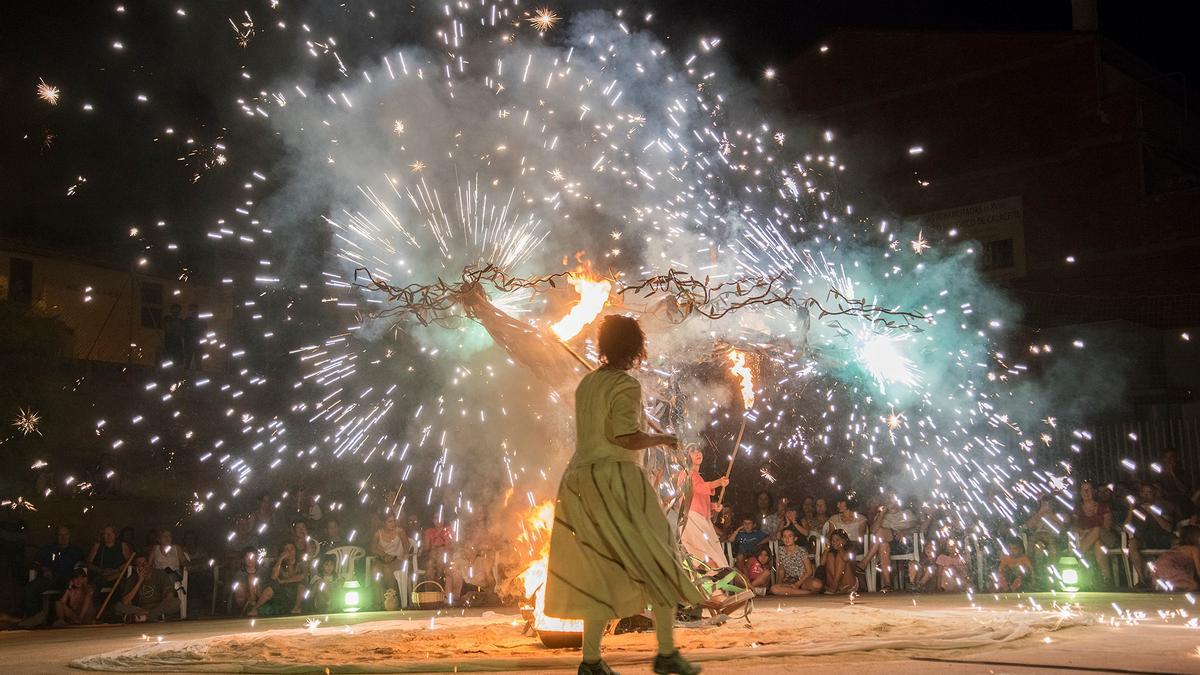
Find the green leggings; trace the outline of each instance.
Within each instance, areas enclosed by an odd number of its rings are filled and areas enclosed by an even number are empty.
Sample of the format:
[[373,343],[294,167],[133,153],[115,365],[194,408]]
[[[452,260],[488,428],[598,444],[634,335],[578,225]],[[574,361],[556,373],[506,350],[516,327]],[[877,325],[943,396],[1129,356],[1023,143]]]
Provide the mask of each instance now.
[[[675,651],[673,637],[674,608],[668,606],[652,607],[658,646],[658,654],[667,656]],[[597,662],[601,659],[600,647],[602,635],[608,622],[604,620],[594,619],[586,619],[584,625],[582,650],[583,661],[591,663]]]

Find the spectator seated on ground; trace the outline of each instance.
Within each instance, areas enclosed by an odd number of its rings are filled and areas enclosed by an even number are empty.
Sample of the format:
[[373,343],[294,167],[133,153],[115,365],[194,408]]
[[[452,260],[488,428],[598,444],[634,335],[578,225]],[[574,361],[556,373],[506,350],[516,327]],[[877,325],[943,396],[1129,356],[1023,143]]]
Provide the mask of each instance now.
[[250,616],[257,616],[260,608],[271,600],[274,592],[267,576],[260,567],[257,550],[251,547],[246,547],[242,552],[237,571],[233,573],[231,586],[234,603],[241,613]]
[[968,578],[967,571],[967,565],[965,557],[961,551],[958,541],[953,539],[947,542],[946,549],[938,555],[936,562],[938,573],[938,590],[945,592],[959,591]]
[[345,580],[337,575],[337,561],[334,555],[323,555],[319,561],[319,568],[312,582],[313,600],[313,607],[316,612],[323,613],[338,611],[336,604],[337,592],[342,586]]
[[165,571],[152,567],[147,556],[138,554],[135,558],[133,565],[135,574],[124,579],[116,592],[111,608],[115,615],[121,617],[127,622],[138,622],[177,619],[180,611],[180,601],[175,589],[175,585]]
[[770,582],[772,567],[772,562],[769,548],[763,546],[748,558],[743,571],[753,591],[760,596],[765,595],[770,586]]
[[87,558],[87,563],[91,572],[97,576],[102,586],[110,585],[116,582],[126,562],[133,553],[132,548],[126,543],[119,540],[114,526],[109,525],[104,527],[101,532],[101,540],[93,544]]
[[74,572],[66,588],[55,604],[55,626],[78,625],[94,624],[96,611],[93,597],[95,592],[89,581],[87,567],[81,563]]
[[815,576],[815,566],[810,562],[807,549],[799,544],[800,534],[794,528],[786,527],[780,533],[781,543],[778,552],[778,566],[781,573],[781,581],[770,588],[772,595],[807,595],[821,592],[825,584]]
[[308,571],[299,563],[294,542],[289,541],[281,545],[270,578],[270,586],[272,593],[270,600],[259,608],[260,613],[268,615],[291,614],[300,614],[305,593]]
[[1028,589],[1027,579],[1032,575],[1033,566],[1031,560],[1026,554],[1023,543],[1017,541],[1009,544],[1009,553],[1001,557],[997,570],[998,582],[998,589],[1006,592],[1010,591],[1014,592]]
[[858,582],[853,561],[853,555],[848,547],[849,538],[844,530],[835,530],[829,534],[829,544],[824,554],[821,567],[817,570],[817,578],[823,580],[826,593],[837,594],[846,594],[856,591],[858,587]]
[[919,563],[909,567],[909,573],[910,591],[918,593],[928,591],[930,585],[937,574],[937,560],[939,556],[938,542],[937,538],[930,538],[923,542]]
[[1191,592],[1200,587],[1197,576],[1200,571],[1200,526],[1186,526],[1181,529],[1178,542],[1155,560],[1151,567],[1151,576],[1156,590],[1167,592]]

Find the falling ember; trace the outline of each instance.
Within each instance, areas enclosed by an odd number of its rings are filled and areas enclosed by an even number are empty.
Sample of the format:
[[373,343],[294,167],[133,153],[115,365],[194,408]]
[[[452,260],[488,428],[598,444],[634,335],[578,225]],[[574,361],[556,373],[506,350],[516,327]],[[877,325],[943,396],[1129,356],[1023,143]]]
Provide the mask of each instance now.
[[539,32],[546,32],[555,26],[562,18],[548,8],[541,8],[536,11],[534,15],[526,20]]
[[731,363],[731,371],[738,379],[740,383],[741,394],[745,410],[748,410],[753,407],[755,397],[753,380],[751,371],[746,362],[746,357],[744,353],[735,349],[729,351],[729,356]]
[[568,314],[550,326],[552,331],[561,341],[566,341],[577,335],[583,328],[597,317],[607,303],[612,286],[610,282],[605,280],[592,280],[581,276],[573,275],[569,281],[580,297],[579,302],[571,308]]
[[913,252],[919,255],[930,248],[930,244],[928,242],[923,236],[923,232],[918,232],[918,236],[917,239],[910,242]]
[[539,631],[565,633],[583,633],[583,620],[561,619],[545,615],[545,584],[547,579],[550,536],[554,515],[554,502],[546,501],[533,509],[530,515],[525,518],[526,536],[531,542],[539,538],[542,543],[538,558],[519,576],[522,582],[525,596],[533,601],[533,626]]
[[38,98],[53,106],[58,103],[60,96],[60,89],[47,83],[43,80],[39,79],[39,83],[36,88]]
[[18,410],[18,415],[14,418],[13,425],[22,432],[23,436],[32,433],[37,433],[40,435],[39,427],[40,423],[40,415],[35,411],[22,408]]

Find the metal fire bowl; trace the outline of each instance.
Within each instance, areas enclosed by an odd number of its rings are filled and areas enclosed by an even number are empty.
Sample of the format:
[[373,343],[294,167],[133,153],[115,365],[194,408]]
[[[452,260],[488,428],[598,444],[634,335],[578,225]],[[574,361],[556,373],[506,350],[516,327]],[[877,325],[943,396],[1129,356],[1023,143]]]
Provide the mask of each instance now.
[[580,649],[582,645],[582,634],[575,632],[545,631],[538,630],[537,633],[540,640],[545,647],[555,649]]

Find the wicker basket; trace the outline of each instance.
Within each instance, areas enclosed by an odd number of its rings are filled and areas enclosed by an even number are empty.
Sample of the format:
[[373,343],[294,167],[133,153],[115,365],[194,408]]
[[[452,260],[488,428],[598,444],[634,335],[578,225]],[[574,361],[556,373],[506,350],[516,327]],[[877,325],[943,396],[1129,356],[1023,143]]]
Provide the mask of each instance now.
[[[437,582],[433,581],[424,581],[415,585],[411,593],[411,604],[417,609],[431,609],[443,607],[446,603],[447,596],[443,586]],[[423,588],[430,586],[437,590],[420,590]]]

